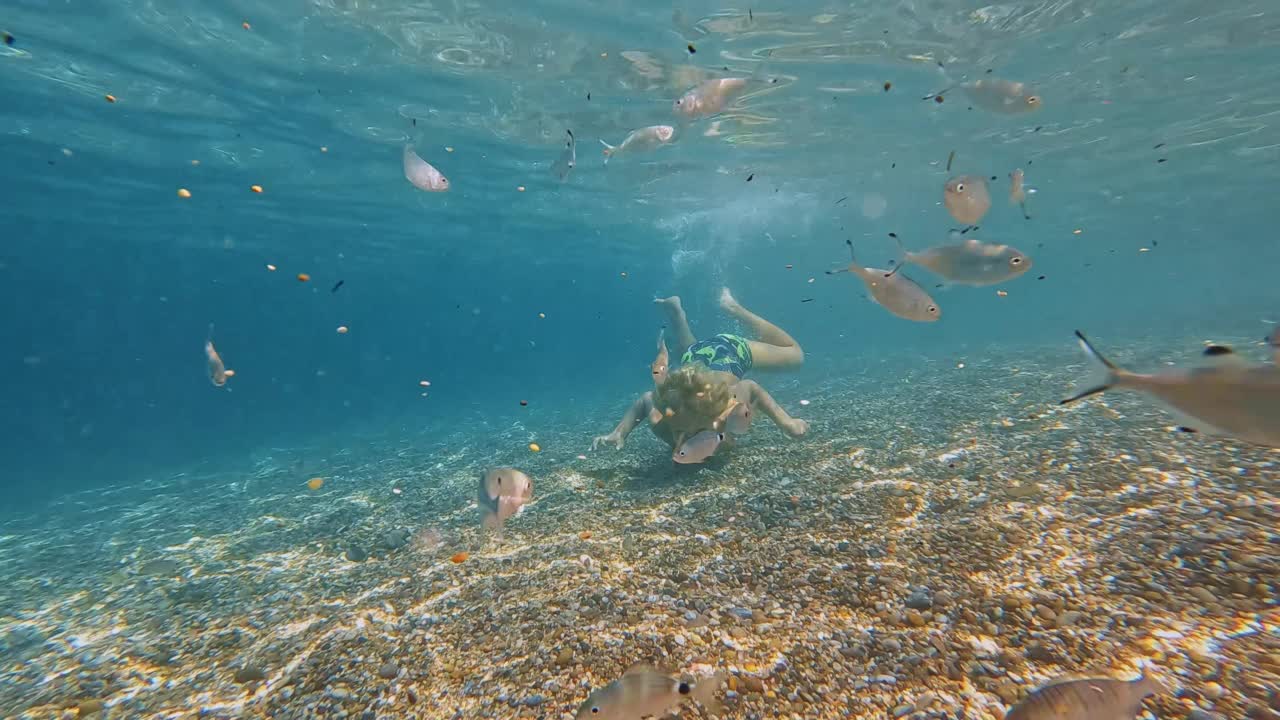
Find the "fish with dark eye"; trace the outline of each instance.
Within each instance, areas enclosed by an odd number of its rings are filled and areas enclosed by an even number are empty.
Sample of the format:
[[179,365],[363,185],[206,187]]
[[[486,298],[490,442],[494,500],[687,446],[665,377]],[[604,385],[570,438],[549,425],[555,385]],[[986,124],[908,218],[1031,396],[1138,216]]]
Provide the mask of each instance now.
[[576,140],[571,130],[566,130],[568,138],[564,148],[559,156],[552,166],[552,171],[558,178],[562,182],[566,181],[572,171],[576,166]]
[[673,102],[674,112],[690,120],[717,114],[745,88],[748,82],[748,78],[721,78],[704,81]]
[[937,304],[921,286],[901,272],[902,264],[898,264],[892,271],[862,266],[855,258],[852,241],[845,241],[850,250],[851,261],[846,269],[827,271],[827,274],[851,273],[863,282],[872,300],[896,316],[919,322],[935,322],[941,317],[941,311]]
[[1090,361],[1091,368],[1072,396],[1059,402],[1064,405],[1113,389],[1128,390],[1144,394],[1167,408],[1181,426],[1214,436],[1231,438],[1280,449],[1280,364],[1248,364],[1227,346],[1216,345],[1206,348],[1203,355],[1204,363],[1199,367],[1148,374],[1135,373],[1117,366],[1099,353],[1078,329],[1076,335],[1080,346]]
[[500,530],[508,519],[522,511],[533,496],[533,482],[524,472],[508,467],[500,467],[481,474],[477,494],[477,504],[480,510],[482,527],[494,530]]
[[970,82],[963,83],[959,86],[976,106],[988,111],[1001,114],[1021,114],[1037,111],[1042,105],[1042,99],[1026,83],[989,77]]
[[450,182],[439,170],[423,159],[416,153],[411,145],[406,144],[403,149],[402,156],[403,171],[407,180],[416,187],[427,192],[447,192],[450,188]]
[[991,200],[986,180],[982,176],[972,175],[961,175],[950,179],[944,185],[944,205],[953,218],[962,224],[971,227],[976,225],[985,215],[991,207]]
[[1048,684],[1036,690],[1014,706],[1005,716],[1005,720],[1134,720],[1141,710],[1145,698],[1164,692],[1161,684],[1153,678],[1145,675],[1131,681],[1103,678],[1066,679]]
[[657,341],[657,354],[654,360],[651,364],[651,372],[656,387],[665,383],[669,373],[669,353],[668,348],[665,342],[665,330],[660,330]]
[[643,720],[666,717],[673,712],[693,703],[700,705],[711,715],[720,715],[720,705],[714,696],[727,676],[720,672],[691,683],[658,671],[648,665],[637,665],[625,672],[622,677],[591,693],[575,714],[575,720]]
[[726,437],[724,433],[713,430],[704,430],[690,437],[680,444],[673,453],[673,461],[679,464],[699,464],[705,461],[713,455],[724,441]]
[[1032,266],[1031,259],[1016,248],[1001,244],[984,243],[974,238],[970,238],[958,243],[937,246],[920,252],[907,251],[895,235],[903,255],[903,262],[909,262],[925,268],[952,283],[979,287],[993,285],[1013,279],[1027,272]]

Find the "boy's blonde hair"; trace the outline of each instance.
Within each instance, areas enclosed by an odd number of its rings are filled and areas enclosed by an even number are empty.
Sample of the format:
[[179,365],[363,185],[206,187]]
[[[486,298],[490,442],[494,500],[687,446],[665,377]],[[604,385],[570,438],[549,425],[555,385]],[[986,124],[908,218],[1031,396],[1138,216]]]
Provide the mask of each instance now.
[[692,363],[682,366],[669,374],[666,380],[655,392],[655,407],[666,416],[665,420],[675,432],[692,433],[711,428],[713,423],[728,407],[733,396],[731,384],[724,378],[713,373],[700,364]]

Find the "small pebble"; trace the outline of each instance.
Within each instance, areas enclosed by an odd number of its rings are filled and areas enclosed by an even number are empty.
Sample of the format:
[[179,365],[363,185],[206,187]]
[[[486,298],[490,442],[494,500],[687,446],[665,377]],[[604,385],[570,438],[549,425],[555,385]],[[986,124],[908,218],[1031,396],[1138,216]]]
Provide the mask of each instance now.
[[390,680],[395,678],[398,675],[399,669],[397,665],[391,662],[386,662],[379,667],[378,672],[379,677]]

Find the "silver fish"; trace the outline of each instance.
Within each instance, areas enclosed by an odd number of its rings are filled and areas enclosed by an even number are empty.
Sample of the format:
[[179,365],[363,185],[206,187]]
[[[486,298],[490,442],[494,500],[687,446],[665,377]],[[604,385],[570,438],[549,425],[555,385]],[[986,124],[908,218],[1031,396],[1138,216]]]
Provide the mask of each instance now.
[[506,520],[518,513],[533,496],[533,482],[524,472],[508,467],[500,467],[488,471],[481,476],[477,493],[477,503],[480,511],[482,525],[487,528],[496,530],[501,529]]
[[1280,366],[1269,364],[1250,365],[1242,361],[1228,347],[1210,346],[1204,353],[1210,364],[1187,370],[1174,370],[1151,374],[1138,374],[1119,368],[1097,352],[1081,332],[1075,331],[1079,344],[1093,365],[1089,374],[1078,386],[1074,395],[1059,402],[1066,404],[1115,388],[1140,392],[1158,400],[1177,416],[1184,427],[1216,436],[1233,438],[1271,447],[1280,447]]
[[713,695],[725,679],[724,673],[717,673],[691,684],[659,672],[649,666],[639,665],[628,670],[622,677],[591,693],[575,714],[575,720],[638,720],[663,717],[687,703],[696,702],[706,708],[709,713],[719,715],[720,707]]
[[654,360],[651,364],[651,373],[656,387],[660,386],[666,382],[669,374],[669,353],[668,348],[665,342],[665,330],[660,330],[657,342],[657,354]]
[[411,145],[406,144],[403,149],[402,156],[404,174],[407,180],[416,187],[427,192],[445,192],[449,190],[450,186],[449,180],[438,170],[415,153]]
[[212,343],[213,324],[210,324],[206,341],[204,348],[210,381],[216,387],[220,388],[225,386],[228,378],[233,377],[236,371],[226,369],[222,359]]
[[749,430],[753,415],[753,411],[748,402],[734,401],[717,422],[719,426],[726,432],[735,435],[745,434]]
[[991,112],[1006,114],[1018,114],[1032,112],[1039,109],[1042,104],[1041,97],[1035,93],[1024,83],[989,77],[959,85],[974,104]]
[[748,78],[722,78],[706,80],[687,92],[673,103],[673,111],[691,120],[715,114],[719,112],[747,86]]
[[991,201],[986,180],[982,176],[970,175],[962,175],[949,179],[944,186],[944,205],[953,218],[964,225],[973,226],[978,223],[991,207]]
[[714,454],[725,438],[725,434],[712,430],[706,430],[696,434],[689,438],[677,448],[673,454],[673,460],[680,464],[697,464],[703,462]]
[[828,275],[848,272],[858,277],[865,285],[873,301],[880,305],[896,316],[915,321],[924,322],[937,321],[941,315],[940,308],[923,288],[901,272],[901,263],[891,271],[862,266],[856,259],[851,241],[846,241],[850,249],[851,262],[846,269],[827,271]]
[[898,241],[905,262],[910,262],[925,268],[953,283],[974,286],[986,286],[1008,281],[1021,275],[1032,267],[1031,259],[1015,248],[1001,244],[982,243],[973,237],[958,243],[938,246],[917,253],[908,251]]
[[571,172],[576,166],[576,141],[571,130],[566,130],[568,137],[566,144],[559,157],[552,165],[553,172],[559,179],[562,182],[566,181]]
[[668,125],[656,125],[642,128],[633,131],[617,146],[611,145],[602,139],[600,141],[603,146],[604,164],[608,164],[610,158],[621,153],[652,149],[667,144],[672,140],[675,131],[673,127]]
[[1145,697],[1163,692],[1163,687],[1154,679],[1144,675],[1132,681],[1127,681],[1108,678],[1092,678],[1058,681],[1037,689],[1012,708],[1005,716],[1005,720],[1133,720],[1141,709]]

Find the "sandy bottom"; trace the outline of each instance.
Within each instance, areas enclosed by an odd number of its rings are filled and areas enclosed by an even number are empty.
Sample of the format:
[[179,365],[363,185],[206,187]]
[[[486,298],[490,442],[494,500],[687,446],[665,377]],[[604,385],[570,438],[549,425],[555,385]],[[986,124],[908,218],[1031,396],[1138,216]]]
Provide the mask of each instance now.
[[[726,718],[1001,718],[1010,703],[1051,678],[1068,674],[1157,675],[1168,689],[1143,712],[1162,718],[1280,718],[1280,453],[1174,432],[1171,419],[1136,396],[1109,396],[1061,409],[1053,405],[1074,377],[1077,355],[1058,357],[910,366],[893,382],[852,375],[816,388],[763,379],[789,410],[813,423],[808,437],[792,442],[764,421],[729,455],[700,468],[673,468],[647,430],[638,429],[625,450],[579,454],[622,406],[557,434],[533,437],[523,428],[436,440],[371,436],[345,450],[281,450],[235,476],[181,475],[67,497],[36,519],[7,521],[0,548],[0,716],[25,718],[567,718],[594,688],[641,660],[690,676],[727,670]],[[521,466],[534,476],[536,500],[498,536],[481,530],[472,498],[481,468],[501,464]],[[315,492],[303,485],[314,474],[326,480]]]

